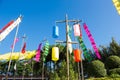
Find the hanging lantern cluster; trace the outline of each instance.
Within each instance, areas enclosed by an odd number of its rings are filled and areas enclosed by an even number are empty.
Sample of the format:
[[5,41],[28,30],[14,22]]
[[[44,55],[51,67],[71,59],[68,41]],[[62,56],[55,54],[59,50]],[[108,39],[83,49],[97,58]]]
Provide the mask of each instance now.
[[89,61],[93,60],[92,59],[91,55],[89,54],[87,49],[81,37],[78,37],[78,40],[83,51],[83,52],[85,59],[87,59]]
[[53,38],[58,38],[59,36],[59,30],[58,26],[53,26]]
[[57,47],[53,47],[52,50],[52,60],[54,61],[58,61],[59,59],[59,48]]
[[44,54],[43,61],[45,61],[45,59],[49,52],[49,43],[50,42],[46,41],[45,46]]
[[82,37],[82,32],[81,31],[80,24],[74,24],[73,26],[74,32],[74,36],[78,36]]
[[86,32],[88,36],[94,50],[98,59],[101,59],[101,57],[99,53],[98,48],[97,48],[94,40],[91,33],[90,32],[87,25],[86,24],[85,22],[83,25],[84,29]]
[[79,62],[83,59],[81,59],[81,54],[82,52],[78,49],[76,49],[72,52],[74,52],[74,58],[75,62]]

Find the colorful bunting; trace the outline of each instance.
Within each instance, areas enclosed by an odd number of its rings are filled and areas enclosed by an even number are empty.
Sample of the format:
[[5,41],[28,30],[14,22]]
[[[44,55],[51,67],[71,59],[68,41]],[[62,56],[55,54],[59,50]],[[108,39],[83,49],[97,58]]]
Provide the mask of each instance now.
[[84,29],[86,32],[89,38],[94,50],[96,54],[96,57],[99,59],[101,59],[101,57],[99,53],[98,48],[97,48],[94,40],[91,33],[90,32],[85,22],[83,25]]

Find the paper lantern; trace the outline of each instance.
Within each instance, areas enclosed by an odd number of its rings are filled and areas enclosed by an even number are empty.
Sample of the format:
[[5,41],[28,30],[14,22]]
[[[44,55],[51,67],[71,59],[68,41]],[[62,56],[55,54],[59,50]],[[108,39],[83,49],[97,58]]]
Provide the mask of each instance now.
[[52,60],[55,61],[59,60],[59,48],[57,47],[53,47],[52,50]]
[[76,24],[73,26],[74,32],[74,36],[82,36],[81,29],[80,28],[80,24]]
[[81,53],[82,53],[79,49],[75,49],[74,52],[74,56],[75,62],[80,62],[81,60]]
[[53,26],[53,38],[58,38],[59,34],[59,30],[58,26]]

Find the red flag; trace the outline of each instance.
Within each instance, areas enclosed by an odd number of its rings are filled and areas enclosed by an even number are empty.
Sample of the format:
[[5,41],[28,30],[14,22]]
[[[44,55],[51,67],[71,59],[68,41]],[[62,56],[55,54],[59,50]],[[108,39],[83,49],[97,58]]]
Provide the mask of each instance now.
[[25,41],[21,52],[22,53],[24,54],[26,51],[26,43]]

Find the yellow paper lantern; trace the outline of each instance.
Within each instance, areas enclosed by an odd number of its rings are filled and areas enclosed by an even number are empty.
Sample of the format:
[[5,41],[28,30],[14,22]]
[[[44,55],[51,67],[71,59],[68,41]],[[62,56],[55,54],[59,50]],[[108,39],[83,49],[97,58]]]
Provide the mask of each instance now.
[[59,60],[59,48],[57,47],[53,47],[52,50],[52,60],[55,61]]

